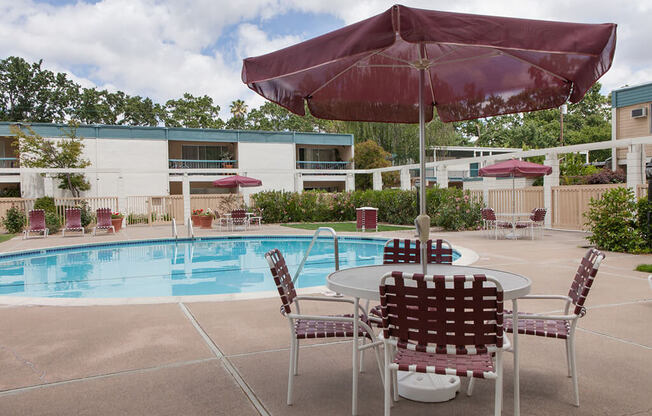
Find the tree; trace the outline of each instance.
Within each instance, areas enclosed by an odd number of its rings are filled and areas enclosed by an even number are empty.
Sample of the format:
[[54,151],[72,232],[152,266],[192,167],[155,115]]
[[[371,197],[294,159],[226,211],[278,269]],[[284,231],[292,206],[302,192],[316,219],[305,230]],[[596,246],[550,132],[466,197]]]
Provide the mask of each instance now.
[[277,131],[321,132],[328,131],[335,131],[333,121],[316,118],[309,113],[309,109],[306,107],[306,116],[299,116],[293,113],[281,106],[272,102],[266,102],[262,106],[256,109],[252,109],[247,116],[246,124],[248,128],[256,130]]
[[[370,169],[388,167],[392,165],[390,161],[391,154],[384,150],[379,144],[372,140],[368,140],[357,144],[356,143],[354,161],[356,169]],[[372,187],[372,178],[371,174],[357,174],[355,178],[357,189],[368,189]],[[382,174],[383,178],[383,184],[389,186],[397,185],[398,179],[398,172],[387,172]]]
[[[32,168],[84,168],[90,166],[90,161],[81,157],[84,147],[83,138],[75,136],[78,124],[71,122],[68,129],[63,130],[65,136],[57,140],[44,138],[37,134],[28,126],[23,127],[16,125],[9,126],[11,131],[17,139],[12,143],[20,160],[21,166]],[[85,178],[84,174],[67,172],[58,174],[54,177],[60,180],[59,188],[69,190],[74,197],[79,197],[81,191],[86,191],[90,189],[90,184]]]
[[186,92],[181,99],[173,100],[168,100],[162,110],[161,121],[168,127],[205,128],[220,128],[224,127],[224,123],[219,117],[220,106],[213,104],[213,99],[206,95],[200,97],[196,97]]

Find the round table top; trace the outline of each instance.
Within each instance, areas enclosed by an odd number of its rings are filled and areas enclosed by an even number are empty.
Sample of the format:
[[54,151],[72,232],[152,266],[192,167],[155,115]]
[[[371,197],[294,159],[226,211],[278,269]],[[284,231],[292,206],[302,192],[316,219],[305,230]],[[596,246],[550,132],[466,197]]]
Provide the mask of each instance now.
[[[388,272],[397,271],[412,273],[421,273],[423,267],[419,264],[388,264],[380,265],[349,268],[333,272],[327,278],[327,287],[331,290],[348,296],[379,301],[379,286],[382,276]],[[518,274],[481,267],[465,266],[459,266],[447,264],[428,264],[428,274],[445,275],[453,275],[484,274],[492,277],[499,281],[503,288],[503,295],[505,300],[518,298],[529,294],[531,286],[531,279]]]

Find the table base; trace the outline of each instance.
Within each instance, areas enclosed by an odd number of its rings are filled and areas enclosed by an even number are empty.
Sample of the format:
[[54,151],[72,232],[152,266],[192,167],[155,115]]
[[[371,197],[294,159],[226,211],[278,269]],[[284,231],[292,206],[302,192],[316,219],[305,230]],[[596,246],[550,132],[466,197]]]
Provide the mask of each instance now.
[[398,371],[397,380],[398,378],[398,392],[401,397],[414,401],[423,402],[444,402],[454,399],[461,388],[460,378],[456,376]]

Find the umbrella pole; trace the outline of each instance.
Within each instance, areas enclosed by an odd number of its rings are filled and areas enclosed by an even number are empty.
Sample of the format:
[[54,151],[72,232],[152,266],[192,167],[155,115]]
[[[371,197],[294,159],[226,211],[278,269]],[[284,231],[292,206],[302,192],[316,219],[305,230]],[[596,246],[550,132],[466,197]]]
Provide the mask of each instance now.
[[512,232],[513,238],[517,239],[516,238],[516,234],[515,229],[516,231],[515,222],[515,204],[516,200],[515,193],[515,177],[513,172],[512,175],[512,215]]
[[416,220],[417,231],[419,235],[419,239],[421,243],[421,256],[422,272],[426,275],[427,267],[427,242],[429,238],[430,219],[426,213],[426,164],[425,159],[426,155],[425,150],[425,108],[423,91],[425,82],[425,68],[419,70],[419,142],[420,164],[420,201],[419,215]]

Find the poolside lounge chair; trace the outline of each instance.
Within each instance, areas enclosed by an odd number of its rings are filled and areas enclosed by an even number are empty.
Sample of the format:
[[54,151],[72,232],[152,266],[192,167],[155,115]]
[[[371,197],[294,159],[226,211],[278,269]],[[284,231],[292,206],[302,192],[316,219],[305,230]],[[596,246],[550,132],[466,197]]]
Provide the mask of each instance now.
[[[367,317],[363,310],[356,318],[351,314],[335,315],[305,315],[301,313],[299,302],[308,301],[335,302],[353,304],[353,300],[348,299],[307,296],[297,296],[293,281],[281,252],[276,248],[264,254],[280,296],[282,304],[279,312],[288,319],[291,339],[290,349],[287,404],[292,406],[293,398],[294,376],[298,374],[299,345],[299,339],[330,338],[349,338],[353,336],[353,320],[359,318],[359,336],[363,339],[374,341],[374,333],[367,323]],[[374,346],[379,368],[381,368],[379,343]]]
[[86,234],[84,228],[81,223],[81,209],[77,208],[67,208],[65,211],[66,224],[62,231],[62,234],[65,238],[65,231],[81,231],[82,235]]
[[[394,400],[398,399],[396,392],[396,372],[401,371],[461,376],[460,377],[495,379],[495,415],[501,415],[503,378],[502,363],[503,331],[503,291],[499,282],[488,276],[482,275],[438,276],[393,272],[383,276],[380,285],[384,355],[384,415],[389,416],[391,403],[390,391],[394,389]],[[471,305],[482,305],[478,309]]]
[[108,208],[101,208],[96,210],[97,218],[97,223],[93,230],[93,234],[95,237],[97,229],[105,229],[108,233],[109,228],[115,235],[115,228],[112,223],[111,218],[112,211]]
[[[518,334],[531,335],[550,338],[563,339],[566,345],[566,358],[568,370],[568,377],[572,378],[575,400],[575,406],[579,406],[579,394],[576,365],[574,336],[578,320],[586,314],[585,302],[601,262],[606,256],[601,252],[591,247],[581,260],[580,265],[573,280],[567,296],[561,295],[527,295],[520,299],[556,299],[565,301],[564,313],[562,315],[538,314],[518,312]],[[513,322],[510,315],[512,311],[505,311],[505,332],[513,332]]]
[[23,235],[23,239],[27,239],[30,232],[42,232],[45,239],[48,236],[49,230],[46,226],[45,219],[45,211],[41,209],[31,210],[28,213],[28,227],[24,230]]

